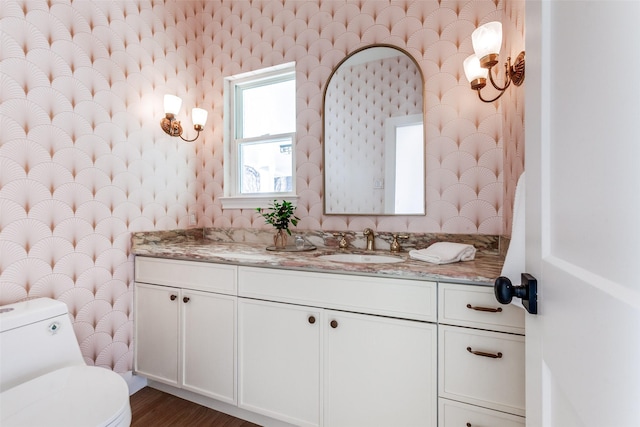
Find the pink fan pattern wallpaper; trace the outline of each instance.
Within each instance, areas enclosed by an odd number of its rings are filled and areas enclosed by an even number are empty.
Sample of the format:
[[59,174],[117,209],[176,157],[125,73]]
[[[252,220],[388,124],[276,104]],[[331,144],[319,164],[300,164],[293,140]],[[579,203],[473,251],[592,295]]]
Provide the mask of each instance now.
[[[223,77],[287,62],[296,61],[297,99],[296,173],[300,229],[360,231],[369,226],[381,231],[509,235],[515,184],[524,167],[524,86],[510,89],[497,103],[483,104],[465,79],[461,63],[472,51],[470,34],[478,25],[495,20],[503,21],[505,40],[502,61],[524,49],[524,1],[339,0],[295,1],[275,0],[115,0],[111,1],[59,0],[4,0],[0,9],[0,238],[0,304],[46,295],[68,304],[86,363],[124,372],[132,370],[132,307],[133,259],[130,253],[131,231],[189,228],[189,214],[196,213],[199,227],[263,228],[263,221],[251,210],[223,210],[219,199],[223,196]],[[322,92],[333,67],[352,51],[377,42],[399,46],[415,58],[425,78],[426,176],[427,214],[423,216],[323,216]],[[188,138],[194,136],[188,112],[195,105],[209,110],[209,120],[200,138],[192,144],[165,135],[159,127],[164,93],[179,95],[183,100],[182,122]]]

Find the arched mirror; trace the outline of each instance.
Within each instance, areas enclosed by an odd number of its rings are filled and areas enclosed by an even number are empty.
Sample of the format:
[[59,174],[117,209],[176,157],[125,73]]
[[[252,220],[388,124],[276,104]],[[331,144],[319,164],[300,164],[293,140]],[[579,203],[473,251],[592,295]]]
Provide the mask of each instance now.
[[423,86],[424,79],[416,61],[404,51],[395,47],[377,45],[360,49],[341,61],[332,73],[325,88],[323,112],[324,182],[325,214],[390,215],[425,215],[425,146]]

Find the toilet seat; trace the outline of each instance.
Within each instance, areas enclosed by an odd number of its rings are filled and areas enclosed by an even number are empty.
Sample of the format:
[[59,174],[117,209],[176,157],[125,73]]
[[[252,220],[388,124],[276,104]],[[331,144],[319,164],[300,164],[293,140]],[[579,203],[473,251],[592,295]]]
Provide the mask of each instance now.
[[18,385],[0,394],[0,424],[4,427],[16,426],[85,427],[91,426],[102,427],[112,427],[129,426],[131,421],[131,413],[127,383],[120,375],[107,369],[82,365],[76,365],[59,369]]

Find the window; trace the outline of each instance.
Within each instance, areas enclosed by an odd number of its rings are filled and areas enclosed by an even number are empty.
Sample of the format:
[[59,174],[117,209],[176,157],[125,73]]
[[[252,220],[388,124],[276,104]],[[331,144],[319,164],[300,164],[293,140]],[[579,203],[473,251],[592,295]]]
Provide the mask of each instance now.
[[295,200],[294,155],[296,120],[296,97],[295,64],[290,63],[225,78],[225,196],[222,200],[223,208],[252,208],[264,206],[275,198],[291,200]]

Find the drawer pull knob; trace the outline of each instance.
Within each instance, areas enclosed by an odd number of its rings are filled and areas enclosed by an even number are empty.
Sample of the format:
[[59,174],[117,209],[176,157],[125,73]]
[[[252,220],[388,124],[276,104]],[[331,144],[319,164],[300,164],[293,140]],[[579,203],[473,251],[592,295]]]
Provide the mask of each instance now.
[[338,327],[338,322],[336,320],[332,320],[330,323],[330,326],[335,329],[336,328]]
[[184,303],[188,303],[190,300],[190,298],[185,296],[184,298],[183,296],[183,301]]
[[178,295],[173,294],[171,295],[170,296],[170,300],[172,301],[176,300],[177,296]]
[[498,313],[503,311],[501,307],[495,308],[490,307],[474,306],[470,305],[472,304],[468,304],[465,306],[469,309],[470,309],[478,311],[487,312]]
[[503,354],[499,351],[497,354],[478,351],[473,350],[471,347],[467,347],[467,351],[475,355],[492,358],[502,358]]
[[314,324],[316,320],[314,316],[309,316],[308,321],[310,324]]

